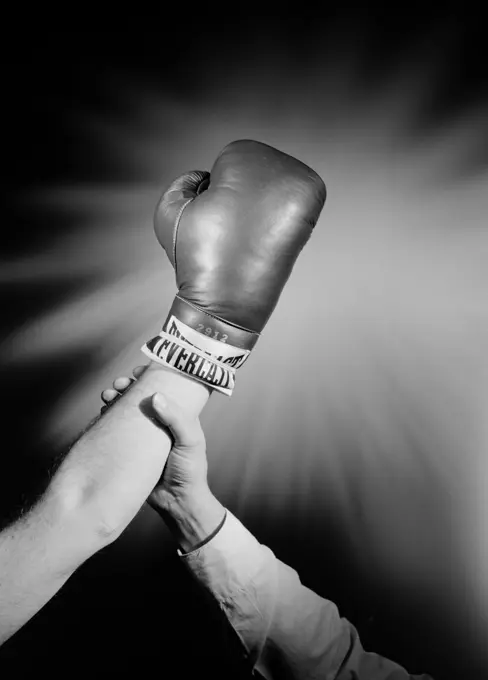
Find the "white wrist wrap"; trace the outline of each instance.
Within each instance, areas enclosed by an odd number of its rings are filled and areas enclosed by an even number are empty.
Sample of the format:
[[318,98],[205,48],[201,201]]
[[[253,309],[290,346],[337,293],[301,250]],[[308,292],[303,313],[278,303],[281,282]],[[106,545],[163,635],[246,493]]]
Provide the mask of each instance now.
[[205,384],[209,387],[230,396],[235,386],[235,370],[242,365],[249,355],[250,351],[233,347],[226,343],[218,341],[189,327],[174,316],[170,316],[165,325],[165,329],[145,344],[141,349],[151,360],[183,373]]

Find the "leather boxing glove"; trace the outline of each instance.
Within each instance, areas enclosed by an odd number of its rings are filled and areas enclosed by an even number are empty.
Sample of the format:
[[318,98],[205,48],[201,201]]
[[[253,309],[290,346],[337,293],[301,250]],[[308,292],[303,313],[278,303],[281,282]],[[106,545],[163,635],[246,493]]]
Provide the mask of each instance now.
[[210,172],[192,171],[176,179],[162,197],[155,212],[155,233],[175,269],[178,291],[161,333],[147,343],[141,350],[153,360],[165,364],[226,394],[232,394],[235,370],[244,363],[274,309],[299,253],[309,238],[325,202],[326,190],[322,179],[311,169],[296,159],[265,144],[249,140],[240,140],[227,145],[219,155]]

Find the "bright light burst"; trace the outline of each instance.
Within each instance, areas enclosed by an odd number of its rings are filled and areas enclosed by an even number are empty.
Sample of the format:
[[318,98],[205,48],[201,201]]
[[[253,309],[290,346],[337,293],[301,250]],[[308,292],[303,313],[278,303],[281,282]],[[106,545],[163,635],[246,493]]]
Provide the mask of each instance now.
[[152,213],[161,188],[185,169],[208,169],[220,148],[236,138],[254,138],[277,147],[307,162],[325,178],[329,197],[322,216],[249,363],[238,376],[236,393],[230,401],[214,395],[203,419],[208,434],[211,480],[216,493],[243,516],[257,507],[275,522],[291,513],[341,525],[358,562],[409,588],[423,585],[441,600],[457,600],[453,582],[463,583],[472,601],[488,606],[488,567],[485,489],[488,466],[486,447],[488,236],[488,175],[473,163],[487,110],[473,109],[426,135],[417,124],[430,104],[441,65],[433,59],[410,61],[411,68],[400,68],[374,92],[361,88],[357,63],[345,56],[328,69],[303,75],[264,69],[258,77],[241,66],[240,74],[205,98],[186,105],[160,93],[113,85],[131,116],[123,120],[79,119],[89,142],[144,178],[139,185],[55,186],[50,192],[25,197],[41,209],[64,212],[79,224],[47,251],[27,259],[2,263],[0,278],[9,282],[67,281],[75,274],[93,278],[94,285],[19,329],[3,344],[3,362],[30,362],[90,346],[105,370],[88,374],[54,405],[46,430],[52,441],[68,440],[98,409],[98,393],[116,377],[144,360],[138,347],[160,327],[175,292],[173,273],[151,230]]

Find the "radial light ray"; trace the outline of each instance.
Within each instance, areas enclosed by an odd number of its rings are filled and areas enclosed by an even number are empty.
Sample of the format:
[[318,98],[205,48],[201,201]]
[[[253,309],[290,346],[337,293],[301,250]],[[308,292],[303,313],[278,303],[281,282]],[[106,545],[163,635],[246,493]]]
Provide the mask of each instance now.
[[418,70],[428,54],[422,47],[410,73],[403,64],[372,92],[355,88],[360,72],[358,59],[340,61],[307,79],[273,66],[251,77],[244,63],[236,66],[238,76],[213,99],[210,95],[191,106],[154,90],[119,88],[128,116],[100,121],[92,114],[83,117],[86,139],[144,178],[145,184],[55,187],[36,200],[48,210],[69,214],[73,227],[40,255],[2,263],[1,282],[36,284],[48,277],[62,284],[75,273],[93,278],[78,294],[20,328],[2,345],[2,362],[31,362],[88,346],[102,371],[89,373],[55,404],[45,436],[67,441],[99,409],[98,392],[143,359],[137,349],[162,323],[175,291],[173,273],[150,228],[158,188],[189,168],[206,169],[223,145],[237,138],[258,138],[304,160],[325,177],[329,199],[310,242],[304,250],[274,314],[250,361],[238,376],[236,393],[228,403],[214,396],[203,418],[208,433],[211,481],[219,497],[244,513],[253,507],[267,508],[268,521],[278,521],[290,512],[339,523],[358,562],[405,587],[428,586],[455,606],[458,596],[452,582],[467,583],[488,607],[488,568],[485,489],[488,470],[486,422],[488,292],[488,174],[475,157],[482,135],[487,108],[470,109],[436,131],[423,129],[421,122],[442,69],[431,54],[424,73]]

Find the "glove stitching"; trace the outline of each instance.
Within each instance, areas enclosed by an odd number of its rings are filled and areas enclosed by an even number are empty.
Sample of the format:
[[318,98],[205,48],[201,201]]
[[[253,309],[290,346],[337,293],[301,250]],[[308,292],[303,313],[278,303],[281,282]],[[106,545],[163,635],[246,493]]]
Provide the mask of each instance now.
[[173,232],[173,260],[174,264],[175,276],[177,275],[176,248],[177,234],[180,220],[183,212],[187,205],[194,200],[194,196],[185,202],[180,209],[176,217],[175,224]]

